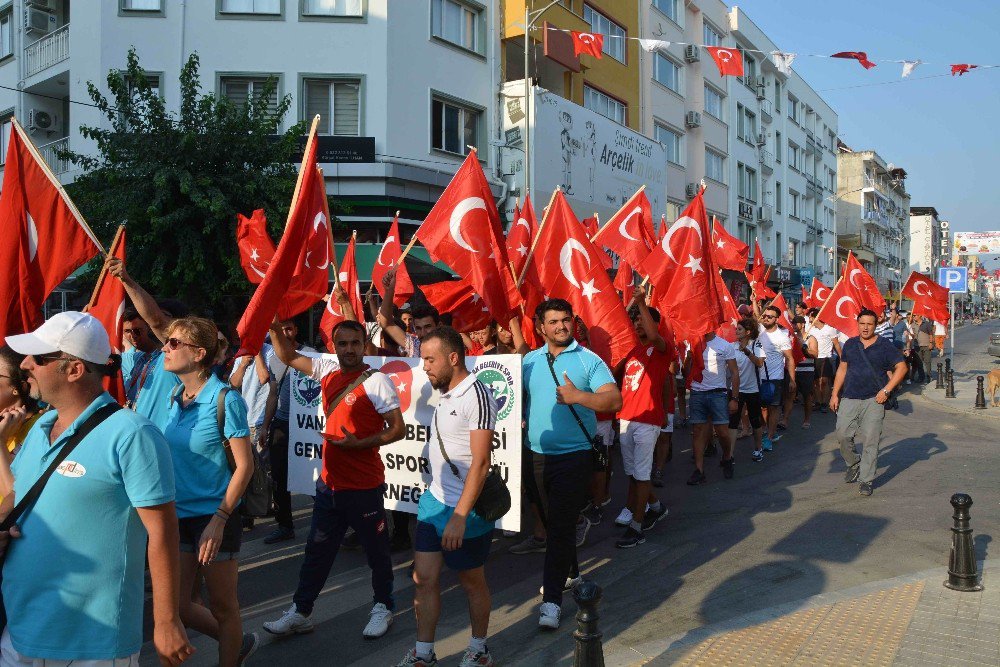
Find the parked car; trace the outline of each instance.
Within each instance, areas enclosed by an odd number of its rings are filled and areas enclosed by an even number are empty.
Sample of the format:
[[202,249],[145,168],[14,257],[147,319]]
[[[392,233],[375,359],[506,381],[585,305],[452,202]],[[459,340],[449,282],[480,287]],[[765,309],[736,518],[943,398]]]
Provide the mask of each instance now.
[[995,356],[1000,357],[1000,332],[993,332],[990,336],[990,341],[987,350],[988,354]]

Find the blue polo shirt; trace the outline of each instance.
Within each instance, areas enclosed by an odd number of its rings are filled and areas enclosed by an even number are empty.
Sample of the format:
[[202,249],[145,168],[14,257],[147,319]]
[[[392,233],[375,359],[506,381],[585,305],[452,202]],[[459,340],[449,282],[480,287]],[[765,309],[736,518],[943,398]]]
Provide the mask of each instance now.
[[[902,353],[893,343],[881,336],[876,336],[875,342],[866,349],[858,336],[851,338],[842,346],[843,354],[841,360],[848,364],[841,395],[842,398],[857,399],[872,399],[888,382],[887,372],[891,372],[899,362],[904,360]],[[860,355],[865,355],[870,362],[874,372],[868,366]]]
[[[528,441],[532,451],[542,454],[563,454],[591,448],[591,444],[587,441],[568,406],[556,403],[556,386],[546,359],[548,347],[545,345],[526,354],[522,363],[522,376],[526,395],[524,404],[528,426]],[[575,340],[554,359],[554,368],[560,384],[564,384],[563,372],[567,373],[574,385],[581,390],[594,392],[603,385],[615,383],[612,373],[602,359],[593,352],[581,346]],[[597,420],[595,412],[580,405],[573,406],[591,437],[596,434]]]
[[[3,596],[9,616],[8,627],[15,651],[25,656],[56,660],[107,660],[127,657],[139,651],[142,642],[143,578],[147,534],[135,508],[152,507],[174,500],[174,479],[168,446],[162,434],[148,420],[128,410],[119,410],[95,428],[73,451],[50,478],[35,505],[19,521],[23,538],[11,542],[3,569]],[[48,438],[58,415],[54,409],[42,415],[31,429],[12,464],[16,497],[24,496],[68,438],[94,411],[114,400],[106,392],[93,401],[52,446]]]
[[[181,406],[182,390],[176,390],[169,400],[169,408],[164,433],[170,448],[176,480],[176,504],[178,517],[183,518],[213,514],[224,497],[232,476],[228,463],[218,422],[217,406],[218,394],[227,385],[214,375],[210,375],[204,386],[193,401],[185,407]],[[249,437],[246,403],[237,391],[230,390],[225,397],[225,422],[223,428],[226,438]]]
[[139,389],[135,405],[135,412],[145,417],[154,423],[162,432],[165,428],[170,407],[170,399],[173,392],[180,383],[179,378],[173,373],[163,369],[164,355],[160,352],[150,364],[147,377],[141,389]]

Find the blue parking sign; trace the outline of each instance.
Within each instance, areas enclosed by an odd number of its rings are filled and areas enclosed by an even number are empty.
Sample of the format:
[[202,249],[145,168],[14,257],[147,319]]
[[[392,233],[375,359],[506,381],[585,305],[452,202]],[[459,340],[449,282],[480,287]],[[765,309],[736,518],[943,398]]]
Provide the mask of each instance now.
[[939,267],[938,279],[938,283],[946,288],[952,293],[966,293],[968,290],[968,267],[961,266]]

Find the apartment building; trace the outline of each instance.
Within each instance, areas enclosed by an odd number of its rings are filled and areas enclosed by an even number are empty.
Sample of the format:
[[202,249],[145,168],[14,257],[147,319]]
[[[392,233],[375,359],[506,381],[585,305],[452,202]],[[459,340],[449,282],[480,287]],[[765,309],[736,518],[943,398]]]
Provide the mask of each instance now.
[[911,240],[910,235],[910,197],[905,188],[906,170],[887,162],[874,150],[855,151],[841,142],[838,149],[838,172],[840,176],[837,194],[837,216],[838,244],[843,259],[849,250],[854,253],[865,268],[873,277],[886,298],[897,297],[909,273]]
[[908,261],[910,270],[932,275],[942,264],[943,260],[950,261],[952,252],[950,234],[950,225],[948,221],[941,220],[935,207],[930,206],[911,207],[909,211],[909,250]]

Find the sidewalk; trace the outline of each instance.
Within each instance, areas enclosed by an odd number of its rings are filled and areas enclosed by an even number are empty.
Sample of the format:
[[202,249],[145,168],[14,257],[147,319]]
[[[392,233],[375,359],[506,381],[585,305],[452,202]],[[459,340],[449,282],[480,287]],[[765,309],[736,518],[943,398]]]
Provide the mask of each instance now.
[[985,590],[977,593],[958,593],[941,585],[947,577],[947,567],[876,582],[751,613],[657,642],[606,655],[607,665],[751,666],[762,665],[867,665],[928,666],[1000,665],[1000,560],[992,559],[978,564]]

